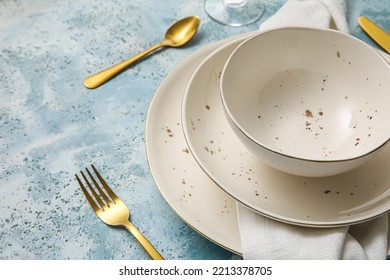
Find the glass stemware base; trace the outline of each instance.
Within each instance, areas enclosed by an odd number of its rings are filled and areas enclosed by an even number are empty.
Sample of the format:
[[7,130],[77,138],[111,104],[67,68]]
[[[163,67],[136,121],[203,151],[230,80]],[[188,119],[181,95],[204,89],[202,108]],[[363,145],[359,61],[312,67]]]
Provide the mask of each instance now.
[[225,25],[232,26],[244,26],[255,22],[260,19],[263,14],[265,9],[260,0],[205,0],[204,5],[205,10],[209,17],[218,22]]

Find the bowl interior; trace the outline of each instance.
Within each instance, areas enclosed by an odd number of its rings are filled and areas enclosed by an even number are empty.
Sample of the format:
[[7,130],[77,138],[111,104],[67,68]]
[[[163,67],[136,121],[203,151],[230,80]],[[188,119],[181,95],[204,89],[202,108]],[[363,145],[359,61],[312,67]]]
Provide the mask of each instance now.
[[268,149],[294,157],[316,160],[335,160],[359,157],[385,143],[390,135],[387,123],[389,119],[388,105],[390,100],[390,67],[377,52],[364,43],[353,37],[336,31],[300,28],[287,28],[274,30],[257,35],[241,44],[229,58],[222,73],[221,88],[222,99],[228,115],[239,129],[253,141]]

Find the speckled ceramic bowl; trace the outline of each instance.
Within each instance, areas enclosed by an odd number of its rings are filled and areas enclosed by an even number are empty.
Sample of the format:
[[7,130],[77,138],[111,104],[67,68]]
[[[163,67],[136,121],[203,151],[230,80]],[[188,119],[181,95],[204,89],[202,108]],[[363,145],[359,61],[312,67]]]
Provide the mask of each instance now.
[[236,48],[227,61],[221,75],[221,97],[229,123],[240,139],[250,151],[272,167],[296,175],[317,177],[334,175],[348,171],[364,163],[378,152],[390,139],[390,66],[378,52],[363,42],[349,35],[333,30],[288,27],[269,31],[255,35],[242,43]]

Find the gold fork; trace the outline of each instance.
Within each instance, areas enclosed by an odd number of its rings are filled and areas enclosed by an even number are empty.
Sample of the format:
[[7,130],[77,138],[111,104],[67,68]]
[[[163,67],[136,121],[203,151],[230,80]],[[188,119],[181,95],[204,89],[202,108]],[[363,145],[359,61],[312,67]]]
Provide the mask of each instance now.
[[101,184],[102,188],[99,185],[90,171],[86,168],[88,174],[98,192],[98,194],[82,171],[80,172],[90,191],[90,194],[80,179],[78,175],[75,175],[78,182],[91,207],[101,220],[108,225],[113,226],[121,226],[126,228],[139,242],[150,256],[152,259],[159,260],[163,260],[163,257],[159,253],[143,235],[129,220],[130,216],[130,212],[126,205],[116,195],[111,189],[93,165],[91,166]]

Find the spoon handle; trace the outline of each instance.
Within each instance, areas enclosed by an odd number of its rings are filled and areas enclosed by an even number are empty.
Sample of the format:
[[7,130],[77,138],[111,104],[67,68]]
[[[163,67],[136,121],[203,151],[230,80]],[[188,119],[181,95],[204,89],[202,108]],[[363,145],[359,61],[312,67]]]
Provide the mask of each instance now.
[[90,89],[93,89],[98,87],[117,75],[127,68],[135,62],[148,54],[153,51],[161,47],[165,46],[164,42],[161,42],[157,44],[129,59],[119,63],[107,69],[97,73],[89,77],[84,80],[84,86]]

